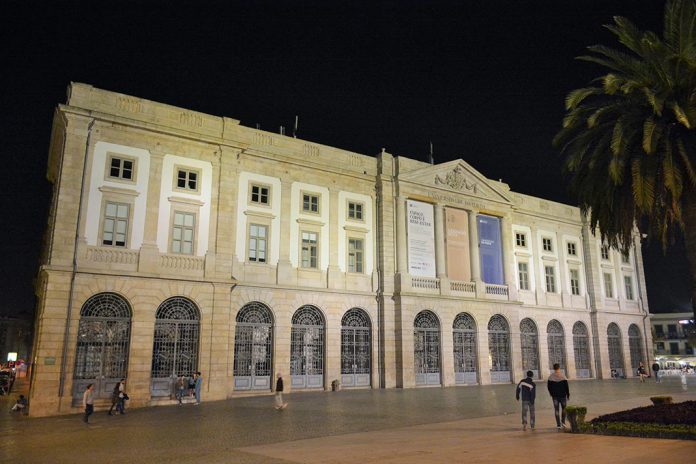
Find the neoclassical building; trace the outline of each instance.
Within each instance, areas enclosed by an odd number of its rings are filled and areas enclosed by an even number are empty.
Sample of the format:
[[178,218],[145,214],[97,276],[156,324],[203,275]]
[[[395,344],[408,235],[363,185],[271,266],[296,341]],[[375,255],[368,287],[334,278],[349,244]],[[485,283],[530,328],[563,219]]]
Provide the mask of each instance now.
[[276,372],[284,374],[290,391],[328,389],[335,380],[345,388],[400,388],[510,383],[531,369],[543,381],[556,361],[570,378],[608,378],[612,369],[631,377],[639,361],[649,362],[651,338],[639,238],[627,256],[608,248],[592,233],[577,208],[511,191],[507,184],[490,180],[461,159],[434,165],[385,152],[369,156],[242,126],[238,120],[204,114],[72,82],[66,102],[55,110],[47,174],[54,188],[37,288],[38,302],[30,399],[33,415],[75,412],[86,384],[94,383],[99,401],[107,402],[115,381],[126,376],[132,407],[171,403],[175,377],[202,371],[204,401],[272,391]]

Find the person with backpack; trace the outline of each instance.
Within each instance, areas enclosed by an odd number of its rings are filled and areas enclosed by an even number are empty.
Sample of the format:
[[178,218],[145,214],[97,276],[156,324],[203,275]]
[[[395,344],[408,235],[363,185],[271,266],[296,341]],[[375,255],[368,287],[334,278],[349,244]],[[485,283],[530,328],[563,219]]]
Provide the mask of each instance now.
[[534,406],[536,391],[536,385],[532,379],[533,375],[533,371],[529,370],[526,374],[526,378],[519,382],[516,389],[516,398],[518,402],[522,397],[522,410],[521,414],[522,416],[523,432],[527,427],[527,412],[529,412],[529,423],[532,431],[535,429],[535,406]]

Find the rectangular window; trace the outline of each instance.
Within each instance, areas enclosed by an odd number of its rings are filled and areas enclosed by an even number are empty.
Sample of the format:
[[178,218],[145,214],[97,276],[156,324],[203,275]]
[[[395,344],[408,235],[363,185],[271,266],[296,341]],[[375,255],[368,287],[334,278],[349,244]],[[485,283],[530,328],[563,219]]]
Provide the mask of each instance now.
[[355,202],[348,202],[348,218],[354,220],[363,221],[363,204]]
[[608,298],[614,298],[613,294],[612,275],[609,273],[605,273],[603,274],[604,280],[604,284],[605,296]]
[[361,273],[363,272],[363,240],[359,239],[349,239],[348,262],[348,272]]
[[656,337],[664,337],[664,329],[663,325],[654,325]]
[[127,238],[129,211],[129,205],[120,203],[106,202],[105,206],[103,227],[102,244],[106,246],[125,247],[127,242]]
[[133,160],[112,156],[109,163],[109,177],[130,181],[133,180],[134,162]]
[[179,189],[194,191],[198,190],[199,175],[197,171],[186,169],[179,168],[177,171],[176,187]]
[[542,242],[543,248],[544,251],[551,252],[553,251],[552,240],[551,238],[542,238]]
[[250,224],[249,233],[249,262],[266,263],[267,237],[267,227],[262,225]]
[[677,343],[671,342],[670,345],[670,354],[676,355],[679,354],[679,344]]
[[601,248],[601,258],[604,260],[609,260],[609,246],[607,245],[602,245]]
[[629,300],[634,300],[633,288],[632,281],[632,277],[630,276],[624,276],[624,282],[626,295],[626,299]]
[[270,205],[270,187],[262,185],[252,184],[251,187],[250,202],[253,203],[263,205]]
[[302,232],[301,266],[303,268],[318,268],[318,247],[317,234],[313,232]]
[[526,247],[526,234],[517,232],[515,235],[516,243],[517,247]]
[[572,242],[568,242],[567,245],[567,251],[569,256],[577,256],[577,252],[576,243]]
[[524,262],[518,262],[518,266],[519,286],[520,290],[529,290],[529,282],[528,263]]
[[175,212],[172,234],[172,252],[180,254],[193,254],[194,242],[195,214],[184,212]]
[[628,253],[621,253],[621,259],[623,264],[630,264],[630,254]]
[[655,345],[657,345],[657,350],[660,351],[664,351],[665,347],[664,342],[659,342]]
[[553,266],[545,266],[545,271],[546,291],[549,293],[556,293],[555,282],[555,270]]
[[576,269],[570,269],[570,283],[571,291],[572,295],[580,295],[580,286],[579,271]]
[[685,344],[685,354],[690,355],[694,354],[693,351],[694,351],[692,346],[687,342]]
[[314,194],[310,194],[304,193],[302,196],[302,209],[304,212],[317,213],[319,212],[319,196]]
[[674,324],[668,324],[668,338],[673,339],[679,338],[678,337],[677,330],[677,326]]

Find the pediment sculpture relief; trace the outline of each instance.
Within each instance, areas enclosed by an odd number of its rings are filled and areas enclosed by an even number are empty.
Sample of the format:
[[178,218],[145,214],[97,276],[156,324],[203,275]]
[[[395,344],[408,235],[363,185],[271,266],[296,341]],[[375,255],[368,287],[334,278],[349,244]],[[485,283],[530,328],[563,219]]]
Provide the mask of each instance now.
[[477,193],[477,184],[474,182],[468,182],[464,174],[464,170],[462,166],[458,166],[445,175],[444,179],[439,175],[435,175],[435,185],[446,185],[455,190],[468,190]]

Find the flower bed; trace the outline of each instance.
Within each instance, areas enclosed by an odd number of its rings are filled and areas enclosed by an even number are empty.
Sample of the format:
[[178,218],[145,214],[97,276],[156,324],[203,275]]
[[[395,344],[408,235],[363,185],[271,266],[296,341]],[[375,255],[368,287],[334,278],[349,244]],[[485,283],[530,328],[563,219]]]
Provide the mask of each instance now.
[[674,404],[667,403],[633,409],[600,416],[587,423],[580,426],[580,431],[586,433],[593,433],[607,435],[615,435],[641,437],[687,439],[696,440],[696,401],[688,401]]

